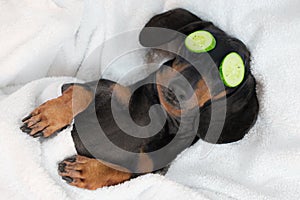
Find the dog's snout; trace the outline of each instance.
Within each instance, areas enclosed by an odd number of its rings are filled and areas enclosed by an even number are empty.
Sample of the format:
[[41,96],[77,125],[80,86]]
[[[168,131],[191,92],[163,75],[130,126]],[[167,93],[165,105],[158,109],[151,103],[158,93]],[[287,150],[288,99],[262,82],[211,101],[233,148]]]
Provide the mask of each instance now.
[[186,80],[181,80],[185,78],[179,77],[181,78],[174,78],[171,82],[169,88],[179,99],[179,100],[183,101],[189,99],[192,95],[194,91],[192,87],[188,81]]

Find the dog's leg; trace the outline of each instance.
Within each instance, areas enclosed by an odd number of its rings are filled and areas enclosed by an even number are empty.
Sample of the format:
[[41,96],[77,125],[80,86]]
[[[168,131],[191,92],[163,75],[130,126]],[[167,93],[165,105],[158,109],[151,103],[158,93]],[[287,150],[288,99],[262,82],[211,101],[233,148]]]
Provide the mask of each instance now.
[[101,187],[115,185],[123,182],[130,179],[133,175],[127,170],[113,165],[108,163],[100,162],[99,160],[82,156],[78,155],[71,157],[64,160],[60,163],[58,168],[60,176],[71,185],[76,187],[94,190]]
[[70,124],[75,116],[81,112],[86,109],[91,102],[93,97],[93,93],[85,88],[81,86],[77,85],[73,85],[66,89],[60,97],[50,100],[41,105],[32,111],[29,116],[22,120],[24,124],[21,128],[22,131],[27,133],[34,137],[39,137],[41,136],[48,137],[59,131]]

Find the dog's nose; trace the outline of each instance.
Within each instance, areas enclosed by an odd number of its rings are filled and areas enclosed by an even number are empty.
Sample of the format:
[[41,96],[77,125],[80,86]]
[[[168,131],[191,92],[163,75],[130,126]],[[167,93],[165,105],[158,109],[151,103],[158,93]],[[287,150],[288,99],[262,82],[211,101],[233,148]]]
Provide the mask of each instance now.
[[186,99],[186,94],[184,90],[183,89],[183,88],[176,86],[174,86],[170,88],[172,92],[176,95],[179,101],[185,101]]
[[171,82],[169,86],[169,88],[177,97],[179,101],[185,101],[189,99],[193,94],[194,92],[191,85],[185,80],[181,80],[184,78],[180,77],[182,78],[174,78]]

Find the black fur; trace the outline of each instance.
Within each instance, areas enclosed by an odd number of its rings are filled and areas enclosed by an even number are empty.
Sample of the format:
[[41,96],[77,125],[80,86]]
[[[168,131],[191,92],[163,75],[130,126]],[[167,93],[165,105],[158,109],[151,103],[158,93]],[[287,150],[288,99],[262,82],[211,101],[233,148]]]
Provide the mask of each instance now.
[[[187,139],[196,141],[201,138],[209,142],[226,143],[238,141],[243,138],[256,121],[259,108],[255,90],[256,86],[256,82],[250,71],[250,53],[246,47],[241,41],[230,36],[215,26],[210,22],[203,21],[198,17],[183,9],[176,9],[153,17],[146,25],[146,27],[161,27],[179,31],[184,34],[188,34],[201,29],[211,32],[215,37],[217,41],[217,47],[209,53],[216,65],[219,66],[223,58],[229,53],[233,51],[238,52],[242,57],[245,63],[246,69],[245,79],[243,80],[242,84],[235,88],[230,88],[226,87],[227,99],[227,109],[225,123],[220,137],[206,135],[207,130],[210,123],[214,126],[222,122],[216,121],[211,122],[211,102],[207,102],[203,107],[197,109],[200,114],[200,122],[196,126],[191,122],[191,129],[197,131],[197,138],[188,138],[193,136],[187,134]],[[102,79],[98,82],[90,83],[87,85],[97,85],[95,100],[87,109],[75,118],[75,125],[77,120],[83,120],[86,124],[82,130],[92,137],[87,137],[88,143],[101,146],[103,141],[94,141],[93,134],[98,130],[91,128],[94,123],[100,123],[104,131],[111,141],[118,146],[129,151],[136,152],[151,152],[161,148],[170,142],[174,138],[182,119],[173,117],[167,114],[167,120],[162,130],[155,136],[145,139],[135,138],[124,133],[116,124],[111,112],[111,101],[112,89],[115,83],[111,81]],[[145,126],[150,122],[148,114],[149,109],[152,105],[160,103],[155,84],[149,84],[141,87],[132,95],[129,106],[130,113],[132,118],[138,125]],[[75,126],[74,127],[72,134],[78,154],[90,157],[96,157],[122,166],[122,162],[128,162],[128,158],[121,158],[113,154],[113,151],[108,150],[103,153],[103,148],[99,148],[100,152],[99,157],[90,154],[83,144]],[[164,43],[170,41],[170,37],[164,37],[160,40],[150,41],[145,41],[149,33],[141,31],[141,44],[154,47]],[[89,121],[89,117],[95,107],[96,109],[98,121]],[[119,101],[118,108],[120,113],[124,112],[124,106]],[[181,146],[174,150],[177,154],[184,149]],[[223,107],[217,107],[217,112],[222,112]],[[136,160],[133,161],[129,159],[133,166],[136,165]],[[150,75],[147,79],[154,79],[154,74]],[[181,142],[186,145],[184,148],[189,147],[185,140]],[[173,59],[166,64],[172,65]],[[196,79],[201,79],[200,74]],[[134,85],[128,87],[131,89]],[[161,115],[166,115],[162,112]]]

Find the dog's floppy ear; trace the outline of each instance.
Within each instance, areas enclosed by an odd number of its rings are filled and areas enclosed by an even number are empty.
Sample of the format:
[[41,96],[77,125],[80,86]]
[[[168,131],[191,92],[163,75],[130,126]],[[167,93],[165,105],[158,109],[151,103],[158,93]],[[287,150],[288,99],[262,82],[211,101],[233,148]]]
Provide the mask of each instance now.
[[[223,122],[222,119],[211,119],[211,113],[212,109],[211,105],[208,106],[201,110],[199,128],[198,133],[200,138],[208,142],[215,143],[228,143],[237,141],[243,138],[254,124],[257,118],[259,107],[258,100],[256,94],[255,88],[256,84],[254,77],[250,74],[249,74],[241,87],[233,93],[226,97],[227,106],[226,109],[226,116],[223,128],[221,134],[214,130],[211,132],[216,135],[206,135],[209,126],[209,124],[213,130],[215,127],[221,126]],[[214,108],[218,116],[218,112],[223,113],[224,111],[224,107],[216,101],[214,105]]]
[[185,26],[189,24],[195,22],[200,21],[202,20],[195,15],[184,9],[178,8],[177,8],[161,14],[157,15],[150,19],[150,20],[141,31],[139,38],[141,44],[146,47],[156,47],[169,42],[175,38],[177,34],[173,31],[178,31],[180,30]]
[[201,19],[197,17],[197,16],[186,10],[181,8],[177,8],[161,14],[157,15],[150,19],[150,21],[144,26],[147,27],[156,27],[165,28],[173,30],[178,30],[184,26],[190,23],[201,20]]

